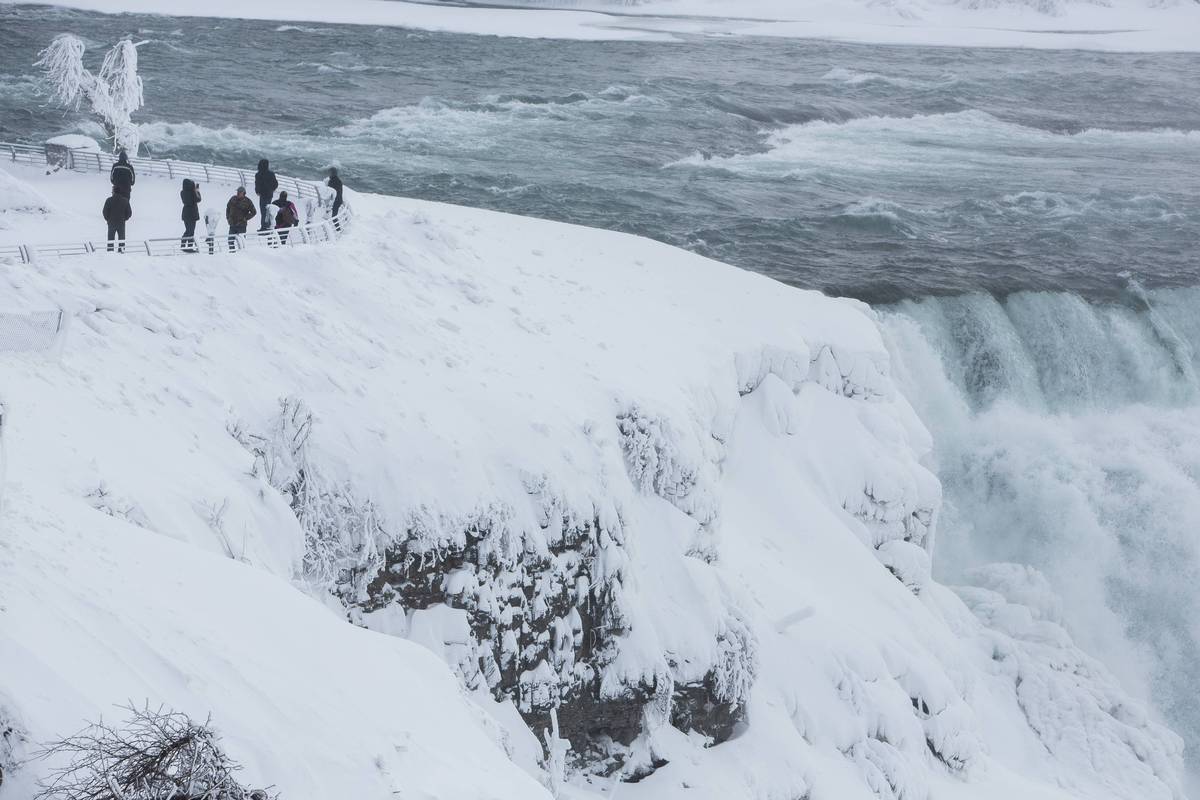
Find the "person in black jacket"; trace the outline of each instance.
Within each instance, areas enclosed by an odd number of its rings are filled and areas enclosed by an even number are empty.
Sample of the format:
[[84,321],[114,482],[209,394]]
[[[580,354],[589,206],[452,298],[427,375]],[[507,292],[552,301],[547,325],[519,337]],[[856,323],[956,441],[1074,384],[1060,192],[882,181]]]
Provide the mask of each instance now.
[[127,154],[125,150],[120,150],[117,161],[110,170],[110,181],[115,190],[117,190],[128,200],[131,195],[131,189],[135,182],[136,178],[133,166],[129,163]]
[[190,179],[183,179],[180,195],[182,203],[182,211],[181,218],[185,225],[185,229],[181,242],[181,249],[187,252],[198,252],[195,239],[195,227],[200,218],[198,205],[201,200],[200,187]]
[[343,184],[339,176],[336,168],[330,168],[327,184],[335,193],[335,197],[333,202],[331,215],[333,219],[335,227],[339,227],[337,218],[340,210],[343,204]]
[[108,251],[124,252],[125,227],[126,221],[132,217],[131,207],[128,198],[120,192],[119,188],[114,185],[112,195],[106,200],[102,212],[108,226]]
[[278,181],[274,172],[269,169],[269,163],[267,159],[261,159],[258,165],[258,170],[255,176],[255,191],[259,198],[259,205],[261,210],[260,231],[269,229],[272,223],[268,210],[278,185]]

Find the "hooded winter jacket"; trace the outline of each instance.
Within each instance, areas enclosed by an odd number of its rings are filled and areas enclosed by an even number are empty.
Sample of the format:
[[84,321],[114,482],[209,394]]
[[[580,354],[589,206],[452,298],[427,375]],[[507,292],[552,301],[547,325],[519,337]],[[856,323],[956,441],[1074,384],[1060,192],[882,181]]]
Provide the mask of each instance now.
[[110,170],[110,181],[113,186],[122,189],[124,194],[128,194],[128,190],[135,184],[136,176],[134,169],[128,161],[128,157],[124,151],[121,151],[116,162]]
[[114,194],[106,199],[102,212],[104,220],[111,224],[122,224],[132,216],[131,206],[127,198],[119,194]]
[[198,205],[201,200],[201,195],[194,182],[190,179],[183,179],[183,183],[180,195],[183,206],[181,217],[182,221],[187,222],[194,222],[200,219]]
[[274,172],[268,169],[269,163],[267,159],[262,159],[259,163],[254,184],[255,192],[259,197],[268,196],[273,196],[275,191],[278,187],[278,181]]

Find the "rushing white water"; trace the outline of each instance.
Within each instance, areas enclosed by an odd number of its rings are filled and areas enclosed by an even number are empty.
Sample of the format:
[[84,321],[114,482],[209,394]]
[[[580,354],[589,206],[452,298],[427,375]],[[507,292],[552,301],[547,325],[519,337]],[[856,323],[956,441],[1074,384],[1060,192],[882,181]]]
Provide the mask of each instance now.
[[1019,293],[1000,300],[985,294],[908,301],[883,311],[882,318],[897,380],[935,436],[935,466],[947,492],[934,568],[949,582],[961,581],[969,568],[996,561],[1028,563],[1045,573],[1064,602],[1064,618],[1078,640],[1107,663],[1131,690],[1152,700],[1187,741],[1193,775],[1200,741],[1200,700],[1193,689],[1200,680],[1200,597],[1195,590],[1200,572],[1200,393],[1197,376],[1200,329],[1200,289],[1185,289],[1143,293],[1133,284],[1123,303],[1096,305],[1066,293]]

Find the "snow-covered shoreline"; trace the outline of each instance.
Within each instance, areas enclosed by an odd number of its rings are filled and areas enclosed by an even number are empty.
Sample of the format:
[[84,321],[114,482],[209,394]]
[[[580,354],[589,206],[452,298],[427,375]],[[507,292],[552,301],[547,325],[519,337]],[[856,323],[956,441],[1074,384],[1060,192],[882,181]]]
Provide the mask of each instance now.
[[[836,2],[832,0],[763,0],[735,5],[709,0],[661,0],[635,5],[611,5],[601,2],[563,5],[539,4],[522,7],[483,3],[471,6],[399,0],[345,0],[333,6],[318,0],[300,0],[281,6],[253,5],[234,0],[209,0],[202,9],[204,17],[270,20],[295,23],[353,24],[402,27],[442,32],[515,37],[591,40],[671,41],[681,35],[722,36],[764,36],[877,44],[961,47],[1071,49],[1122,52],[1195,52],[1200,50],[1200,4],[1183,0],[1165,4],[1126,0],[1101,5],[1084,2],[1045,2],[1041,11],[1024,3],[960,4],[949,2]],[[195,10],[162,0],[65,0],[54,5],[111,14],[127,13],[198,16]]]
[[[619,704],[634,738],[606,755],[644,781],[619,786],[624,798],[1003,798],[1180,798],[1180,742],[1072,643],[1036,573],[992,568],[962,598],[928,576],[941,487],[921,462],[931,440],[895,384],[875,314],[864,305],[797,289],[658,243],[622,234],[435,203],[356,194],[356,231],[335,246],[206,258],[157,259],[131,254],[0,265],[6,312],[64,307],[75,317],[62,355],[0,354],[8,475],[0,542],[0,713],[17,726],[19,756],[132,698],[212,716],[254,784],[274,783],[289,800],[421,790],[439,797],[537,798],[542,734],[521,721],[596,676],[599,703]],[[5,227],[94,224],[75,199],[106,188],[104,178],[5,166],[11,197],[41,197],[0,212]],[[133,201],[166,216],[175,211],[176,182],[150,177],[138,181]],[[25,797],[40,767],[13,770],[10,763],[0,799]],[[579,634],[602,612],[614,627],[599,653],[582,646]],[[586,799],[609,779],[579,777],[561,796]],[[676,712],[724,704],[733,721]],[[347,586],[337,576],[348,564],[366,577]],[[351,526],[330,526],[328,497]],[[316,505],[293,501],[299,479]],[[473,558],[442,563],[471,546]]]

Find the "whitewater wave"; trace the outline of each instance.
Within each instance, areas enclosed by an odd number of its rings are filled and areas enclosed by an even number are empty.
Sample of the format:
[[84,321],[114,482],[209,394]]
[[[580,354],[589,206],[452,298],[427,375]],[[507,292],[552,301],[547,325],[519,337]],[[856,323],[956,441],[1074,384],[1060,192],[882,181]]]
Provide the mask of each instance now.
[[578,91],[562,95],[542,95],[530,93],[488,95],[478,102],[452,102],[428,97],[415,104],[384,109],[367,118],[352,121],[334,130],[338,136],[394,142],[453,144],[456,149],[481,150],[494,146],[495,142],[488,137],[523,134],[524,126],[530,124],[578,123],[588,119],[610,118],[615,108],[660,104],[655,99],[629,91],[624,87],[609,87],[596,94]]
[[860,229],[873,229],[893,232],[910,239],[918,238],[917,230],[910,221],[913,216],[920,216],[911,210],[896,202],[878,198],[868,198],[848,204],[828,218],[827,224],[848,226]]
[[189,149],[216,150],[224,152],[253,154],[257,159],[259,153],[283,150],[294,156],[310,155],[319,159],[327,157],[329,149],[327,141],[303,133],[273,130],[260,132],[246,130],[232,126],[213,128],[190,122],[178,123],[173,122],[153,121],[137,125],[142,143],[151,153],[158,152],[168,153]]
[[834,67],[821,76],[821,80],[857,86],[868,84],[879,84],[901,88],[920,89],[936,89],[949,87],[958,81],[957,75],[947,75],[938,80],[920,80],[896,76],[889,76],[874,72],[863,71],[842,67]]
[[317,27],[296,25],[292,24],[282,24],[273,29],[276,32],[284,33],[287,32],[293,32],[320,35],[325,35],[337,32],[330,29]]
[[838,168],[860,173],[925,170],[934,162],[940,170],[964,169],[987,170],[999,160],[1014,160],[1067,154],[1072,147],[1135,147],[1140,155],[1153,148],[1180,151],[1180,157],[1200,157],[1200,132],[1169,129],[1134,131],[1091,129],[1073,133],[1058,133],[1004,120],[976,109],[956,112],[902,117],[866,116],[839,122],[816,120],[763,131],[765,151],[711,159],[698,153],[667,164],[671,167],[699,167],[760,175],[776,175],[799,168]]
[[1144,291],[1133,282],[1121,301],[1094,304],[1067,293],[1024,292],[1001,298],[980,294],[909,301],[879,310],[895,380],[933,434],[935,467],[946,491],[935,568],[946,580],[968,580],[973,567],[997,561],[1031,564],[1047,575],[1062,600],[1065,625],[1144,699],[1152,699],[1192,749],[1200,747],[1200,698],[1193,689],[1200,678],[1200,596],[1194,590],[1200,567],[1200,443],[1200,287]]

